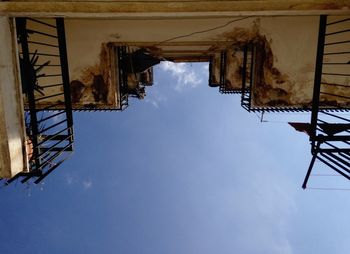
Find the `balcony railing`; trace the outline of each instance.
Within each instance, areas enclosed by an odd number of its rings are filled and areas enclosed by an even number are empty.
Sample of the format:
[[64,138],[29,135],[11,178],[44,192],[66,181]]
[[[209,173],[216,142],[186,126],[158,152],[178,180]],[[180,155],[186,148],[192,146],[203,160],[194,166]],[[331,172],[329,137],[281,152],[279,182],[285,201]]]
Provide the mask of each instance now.
[[[234,78],[234,73],[237,72],[236,68],[242,69],[242,66],[239,66],[241,61],[243,60],[244,51],[239,48],[231,48],[224,51],[223,59],[222,64],[223,62],[222,69],[224,74],[222,80],[221,84],[220,82],[219,92],[223,94],[241,94],[242,90],[241,85],[237,79],[238,79],[238,77]],[[235,61],[238,61],[238,65],[236,65]],[[242,55],[242,59],[238,59],[241,57]]]
[[252,90],[254,79],[254,58],[256,49],[253,43],[250,43],[246,45],[245,44],[243,57],[242,76],[242,80],[241,101],[241,106],[248,111],[252,111],[251,104],[251,100]]
[[[320,161],[338,174],[346,179],[350,180],[350,119],[347,114],[341,112],[348,110],[350,103],[350,85],[349,81],[350,75],[350,18],[345,18],[321,16],[320,20],[314,88],[313,95],[312,113],[309,133],[311,145],[312,158],[305,178],[302,187],[306,188],[316,160]],[[340,112],[327,112],[324,107],[334,108],[340,111]],[[330,99],[325,100],[325,96]],[[335,102],[338,102],[338,106]]]
[[[73,125],[71,99],[69,84],[69,79],[64,22],[63,18],[49,19],[44,20],[25,18],[16,18],[16,25],[19,48],[19,57],[22,89],[25,96],[25,114],[26,134],[27,138],[26,143],[26,147],[29,168],[28,172],[20,173],[7,181],[8,184],[20,178],[22,183],[32,179],[34,183],[38,183],[64,162],[72,152],[73,148]],[[56,103],[52,103],[51,98],[55,98]]]
[[[118,78],[117,78],[120,100],[120,110],[125,109],[128,105],[128,101],[129,97],[135,97],[133,98],[143,99],[145,95],[145,91],[146,87],[153,85],[153,67],[156,63],[156,58],[152,59],[146,50],[140,49],[133,51],[129,51],[129,47],[123,46],[116,46],[117,71],[116,69]],[[151,63],[152,60],[155,62]]]
[[117,51],[118,71],[118,76],[120,100],[120,107],[123,111],[128,105],[128,73],[124,70],[123,65],[123,60],[126,56],[127,54],[126,50],[126,46],[121,46],[117,47]]
[[[225,51],[221,51],[221,52],[215,54],[210,57],[209,64],[209,76],[208,85],[211,87],[222,87],[225,81],[225,77],[226,55]],[[217,73],[217,66],[219,66],[219,70]]]

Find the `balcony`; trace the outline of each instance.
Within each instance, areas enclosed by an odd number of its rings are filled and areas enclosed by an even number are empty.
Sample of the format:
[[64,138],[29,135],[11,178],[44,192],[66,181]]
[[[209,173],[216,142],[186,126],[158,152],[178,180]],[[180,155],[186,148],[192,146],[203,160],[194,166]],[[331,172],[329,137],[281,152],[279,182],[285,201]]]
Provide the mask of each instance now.
[[[62,18],[42,20],[23,18],[16,18],[17,39],[19,51],[20,76],[24,101],[24,110],[25,140],[24,149],[28,164],[26,170],[18,173],[7,181],[8,184],[19,178],[22,183],[32,180],[36,184],[40,182],[48,175],[57,168],[69,157],[73,150],[73,122],[67,58],[65,39],[64,21]],[[31,28],[33,24],[36,24],[36,29]]]

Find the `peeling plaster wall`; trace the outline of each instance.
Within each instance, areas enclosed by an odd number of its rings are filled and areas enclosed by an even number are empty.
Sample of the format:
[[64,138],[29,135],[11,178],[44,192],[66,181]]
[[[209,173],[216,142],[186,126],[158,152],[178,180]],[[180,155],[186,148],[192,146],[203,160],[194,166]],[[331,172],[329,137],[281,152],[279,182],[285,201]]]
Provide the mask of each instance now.
[[225,86],[227,90],[240,90],[242,87],[242,76],[243,56],[243,52],[241,49],[233,48],[235,47],[230,47],[226,52],[226,65]]
[[[88,89],[93,83],[94,76],[101,75],[104,77],[106,90],[110,99],[104,105],[108,107],[118,106],[118,96],[115,95],[115,88],[117,84],[113,77],[113,73],[102,73],[107,71],[104,67],[106,60],[103,56],[105,45],[109,45],[110,58],[113,56],[113,49],[112,44],[128,43],[128,45],[135,43],[144,44],[156,55],[162,55],[162,43],[170,38],[192,33],[194,31],[203,30],[227,23],[238,18],[232,19],[199,19],[171,20],[77,20],[69,19],[65,21],[66,27],[66,32],[68,56],[71,84],[78,89],[82,89],[82,93],[87,95],[82,95],[81,102],[94,105],[98,108],[100,102],[96,102]],[[216,41],[221,30],[208,33],[202,33],[187,37],[181,38],[181,42],[189,42]],[[163,48],[165,50],[183,50],[183,47],[174,47]],[[197,50],[207,50],[208,46],[204,47],[197,47]],[[192,46],[186,50],[196,50],[196,46]],[[166,56],[170,53],[164,53]]]
[[[311,107],[313,92],[318,34],[318,26],[319,18],[297,19],[293,20],[286,17],[280,18],[280,22],[274,22],[272,18],[261,19],[258,27],[257,54],[255,59],[256,65],[254,74],[256,78],[253,86],[252,103],[252,107],[262,107],[269,106],[284,107],[288,106],[295,107]],[[320,100],[321,104],[325,106],[349,106],[349,99],[322,94]],[[331,86],[321,85],[321,92],[331,94],[350,97],[350,90],[339,86]],[[322,82],[326,83],[348,85],[350,81],[348,77],[332,75],[323,75]],[[348,66],[344,65],[323,65],[323,72],[350,74]],[[348,61],[348,55],[333,55],[324,57],[324,63],[328,62],[343,63]],[[325,48],[325,53],[330,52],[345,52],[349,50],[349,44],[340,44]],[[343,33],[338,35],[327,37],[325,42],[342,41],[350,41],[350,33]],[[327,29],[327,33],[334,31],[349,29],[350,21],[333,26]],[[338,20],[347,17],[332,17],[329,22],[333,19]]]
[[102,43],[100,46],[100,51],[98,59],[95,64],[82,69],[79,77],[71,76],[71,87],[73,108],[79,108],[79,106],[97,108],[101,107],[103,108],[110,107],[112,108],[118,105],[116,94],[116,85],[112,78],[113,66],[112,61],[114,58],[113,54],[115,49],[106,43]]
[[220,85],[220,81],[221,63],[221,52],[220,52],[213,54],[212,58],[211,75],[211,85],[219,86]]
[[259,46],[257,54],[257,70],[255,74],[257,78],[253,88],[252,105],[257,107],[266,106],[292,106],[300,107],[311,102],[312,98],[313,85],[316,57],[319,17],[307,17],[295,19],[286,17],[281,17],[277,19],[271,18],[267,18],[261,19],[257,26],[259,36],[257,42]]

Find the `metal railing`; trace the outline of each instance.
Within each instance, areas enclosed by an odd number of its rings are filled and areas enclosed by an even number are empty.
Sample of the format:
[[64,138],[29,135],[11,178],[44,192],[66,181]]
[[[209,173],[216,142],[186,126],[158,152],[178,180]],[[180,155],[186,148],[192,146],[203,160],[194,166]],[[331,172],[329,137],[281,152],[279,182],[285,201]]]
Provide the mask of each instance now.
[[128,105],[128,73],[124,70],[123,66],[124,62],[124,58],[125,58],[127,54],[126,50],[126,46],[118,46],[116,51],[117,51],[118,71],[118,82],[120,98],[120,108],[121,110],[125,109]]
[[26,146],[29,164],[29,171],[18,174],[6,182],[11,183],[16,179],[21,178],[22,183],[26,182],[31,179],[34,179],[34,183],[38,183],[59,166],[68,158],[73,149],[73,125],[71,99],[69,84],[69,79],[64,22],[62,18],[43,20],[27,18],[16,18],[16,23],[17,35],[19,46],[19,56],[22,88],[25,95],[25,120],[27,141]]
[[[320,161],[338,174],[350,180],[350,119],[348,115],[341,112],[349,109],[350,101],[350,18],[338,18],[334,17],[330,22],[327,16],[321,15],[320,20],[315,76],[313,96],[311,121],[309,131],[311,146],[311,152],[313,156],[302,186],[305,189],[307,185],[316,160]],[[341,111],[339,112],[327,112],[324,107]]]
[[148,62],[139,59],[135,60],[135,55],[137,51],[139,54],[143,54],[141,49],[135,51],[131,51],[129,47],[125,46],[117,46],[116,48],[117,60],[118,84],[120,100],[120,110],[125,109],[128,105],[128,101],[129,97],[135,97],[133,98],[143,99],[145,95],[145,88],[153,85],[153,65],[146,66],[142,65]]
[[[219,56],[217,60],[215,55],[210,56],[209,67],[209,76],[208,85],[211,87],[220,87],[220,88],[225,84],[226,72],[225,74],[226,58],[226,52],[224,51],[220,51],[222,52],[216,54],[219,54]],[[214,82],[217,81],[212,78],[215,74],[215,68],[216,62],[219,62],[220,67],[219,74],[219,82]]]
[[221,67],[223,71],[222,79],[220,83],[219,90],[220,93],[225,94],[241,94],[241,90],[242,89],[238,88],[229,87],[227,83],[227,78],[233,78],[231,77],[227,77],[227,76],[229,72],[228,68],[233,68],[233,66],[230,66],[230,63],[228,59],[230,57],[229,55],[229,51],[225,50],[224,53]]
[[252,96],[252,90],[254,79],[254,60],[255,52],[256,48],[255,48],[254,44],[250,43],[246,45],[245,44],[243,56],[242,76],[242,80],[241,101],[241,106],[245,109],[250,112],[252,109],[251,104]]

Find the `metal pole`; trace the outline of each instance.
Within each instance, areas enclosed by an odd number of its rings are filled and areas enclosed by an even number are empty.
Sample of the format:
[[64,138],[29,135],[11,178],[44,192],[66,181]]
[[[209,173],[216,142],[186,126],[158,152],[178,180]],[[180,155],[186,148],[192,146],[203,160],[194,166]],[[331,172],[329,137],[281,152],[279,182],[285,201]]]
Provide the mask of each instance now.
[[67,117],[68,131],[68,135],[70,136],[70,140],[71,144],[72,144],[74,140],[73,133],[73,125],[72,106],[70,88],[70,84],[68,64],[67,56],[66,43],[65,33],[64,20],[63,18],[56,18],[57,33],[60,57],[61,71],[64,91],[65,107]]
[[312,132],[310,136],[310,140],[312,143],[312,151],[314,150],[315,146],[315,141],[317,125],[317,121],[319,109],[320,96],[321,86],[322,71],[323,59],[325,39],[327,19],[327,15],[321,15],[320,17],[319,30],[317,50],[316,65],[315,70],[314,85],[312,105],[311,126],[311,128]]

